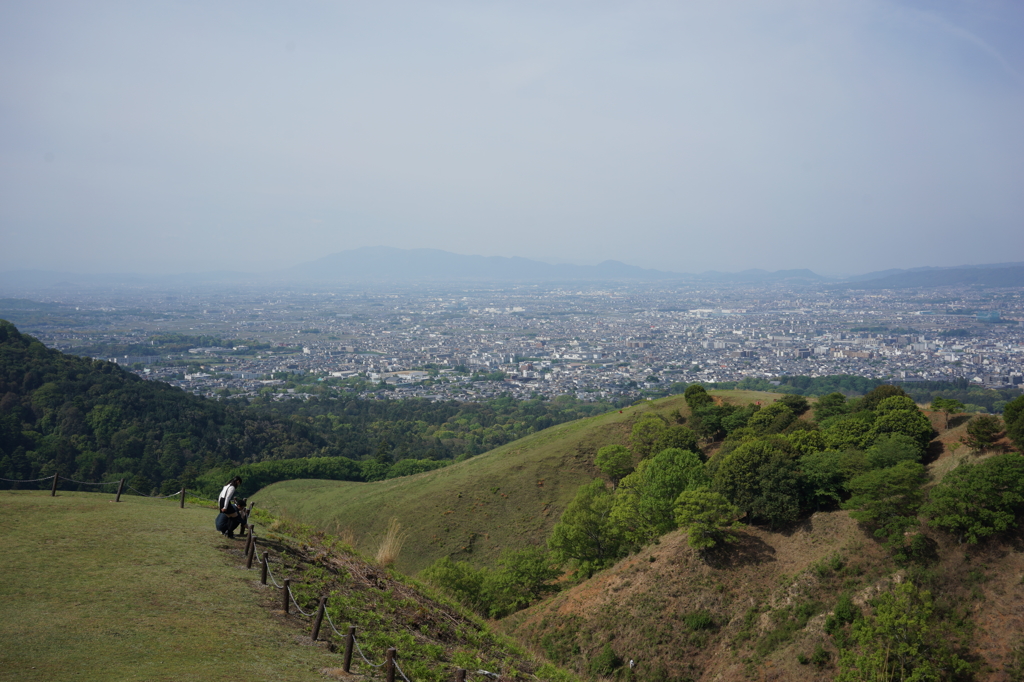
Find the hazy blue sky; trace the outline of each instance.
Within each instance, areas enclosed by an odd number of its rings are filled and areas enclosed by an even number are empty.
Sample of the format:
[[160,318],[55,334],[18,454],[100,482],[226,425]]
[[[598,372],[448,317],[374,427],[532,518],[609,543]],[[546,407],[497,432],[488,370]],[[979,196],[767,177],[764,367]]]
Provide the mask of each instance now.
[[556,262],[596,263],[607,259],[674,271],[810,268],[829,275],[889,268],[1024,260],[1024,3],[1019,0],[737,0],[654,2],[260,2],[256,1],[64,2],[6,0],[0,4],[0,269],[43,268],[84,272],[242,270],[289,265],[359,246],[433,247],[466,254],[526,256]]

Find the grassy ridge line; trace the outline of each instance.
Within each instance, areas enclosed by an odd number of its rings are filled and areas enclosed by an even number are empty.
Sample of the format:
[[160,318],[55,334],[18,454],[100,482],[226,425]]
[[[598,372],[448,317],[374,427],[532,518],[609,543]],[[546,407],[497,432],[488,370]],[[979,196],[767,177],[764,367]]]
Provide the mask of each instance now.
[[[397,517],[410,537],[396,565],[405,573],[415,573],[445,555],[482,565],[493,565],[505,547],[516,548],[543,543],[580,485],[599,475],[592,462],[598,448],[614,443],[626,444],[634,420],[649,411],[671,416],[677,409],[689,414],[682,396],[674,396],[549,428],[460,463],[433,472],[372,483],[299,480],[276,483],[253,496],[258,504],[279,514],[342,536],[351,531],[356,548],[371,555],[390,518]],[[771,400],[776,394],[736,391],[714,391],[730,400]]]
[[0,600],[0,680],[45,681],[58,679],[166,681],[235,678],[297,681],[322,680],[318,669],[340,665],[339,657],[316,647],[298,646],[291,631],[278,625],[252,592],[254,573],[242,570],[223,555],[225,545],[241,549],[242,543],[223,540],[213,529],[213,510],[189,506],[179,510],[176,500],[159,501],[129,496],[116,505],[109,494],[60,492],[55,498],[38,491],[5,491],[0,494],[0,514],[5,519]]

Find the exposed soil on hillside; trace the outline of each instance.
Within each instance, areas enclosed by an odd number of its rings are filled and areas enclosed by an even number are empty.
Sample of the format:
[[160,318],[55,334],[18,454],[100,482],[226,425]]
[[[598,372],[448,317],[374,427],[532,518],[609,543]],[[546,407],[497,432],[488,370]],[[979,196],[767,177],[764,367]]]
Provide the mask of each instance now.
[[[554,660],[587,674],[589,662],[608,644],[622,662],[635,661],[632,677],[638,680],[831,680],[839,651],[823,626],[840,593],[848,592],[859,606],[905,577],[905,571],[897,568],[883,551],[845,512],[817,513],[789,533],[773,533],[755,528],[745,528],[736,544],[706,557],[689,547],[682,533],[670,533],[663,540],[574,588],[505,621],[505,627]],[[976,626],[972,649],[980,670],[977,680],[1009,681],[1003,670],[1024,630],[1024,546],[1019,537],[999,546],[969,549],[939,537],[931,588],[944,608],[954,604],[969,611]],[[829,657],[822,667],[806,662],[819,645]],[[710,615],[710,622],[694,614]]]

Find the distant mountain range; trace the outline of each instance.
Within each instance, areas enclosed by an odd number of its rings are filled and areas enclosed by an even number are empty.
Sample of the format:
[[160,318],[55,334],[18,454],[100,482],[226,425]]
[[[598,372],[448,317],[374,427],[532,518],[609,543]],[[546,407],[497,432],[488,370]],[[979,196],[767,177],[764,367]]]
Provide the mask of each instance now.
[[611,260],[592,266],[563,264],[555,265],[520,257],[462,255],[435,249],[402,249],[387,247],[366,247],[333,254],[282,270],[253,273],[227,272],[169,275],[117,274],[106,275],[40,271],[0,272],[0,287],[12,289],[35,288],[67,289],[118,286],[180,286],[206,284],[258,284],[265,283],[326,284],[444,282],[526,283],[530,282],[671,281],[727,285],[780,283],[829,286],[835,288],[872,289],[932,287],[947,285],[970,285],[990,287],[1024,287],[1024,262],[952,267],[931,267],[879,271],[842,279],[826,278],[807,269],[769,271],[754,269],[733,273],[713,271],[691,274],[647,269]]
[[921,268],[910,270],[884,271],[888,273],[877,277],[862,276],[850,279],[838,285],[845,288],[862,289],[884,289],[929,288],[944,286],[973,286],[1007,288],[1024,286],[1024,263],[952,267],[948,268]]
[[678,279],[680,274],[647,269],[610,260],[595,266],[567,265],[554,265],[521,257],[481,256],[462,255],[435,249],[400,249],[388,247],[366,247],[337,253],[272,274],[275,278],[299,281],[369,281],[373,282],[396,281],[516,281],[523,282],[546,281],[657,280]]

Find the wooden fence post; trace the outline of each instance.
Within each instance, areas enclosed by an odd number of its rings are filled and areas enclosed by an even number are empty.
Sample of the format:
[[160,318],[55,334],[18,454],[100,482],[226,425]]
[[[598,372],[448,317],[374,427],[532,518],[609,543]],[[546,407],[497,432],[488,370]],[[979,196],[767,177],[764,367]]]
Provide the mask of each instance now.
[[456,682],[465,682],[466,678],[467,671],[461,668],[456,670],[456,674],[455,679]]
[[322,596],[320,599],[319,606],[313,625],[311,636],[311,642],[317,642],[325,611],[327,598]]
[[55,472],[51,489],[51,497],[54,497],[56,492],[57,487],[59,478],[59,474]]
[[252,568],[252,563],[256,552],[255,543],[254,539],[250,536],[249,542],[246,554],[246,569],[248,570]]
[[252,534],[247,537],[244,549],[244,554],[247,555],[249,554],[253,540]]
[[351,662],[354,645],[356,626],[349,626],[346,638],[346,642],[343,660],[343,671],[346,673],[350,673]]
[[395,647],[387,649],[385,662],[386,682],[395,682],[395,657],[397,653]]
[[284,614],[288,614],[290,609],[289,596],[289,592],[290,580],[284,578],[282,591],[283,607]]
[[125,481],[125,478],[120,479],[117,491],[116,496],[115,502],[119,502],[121,497]]
[[180,495],[180,501],[179,508],[184,508],[185,498],[185,490],[184,486],[181,490]]
[[265,585],[267,584],[268,564],[268,553],[264,551],[263,556],[262,570],[261,579],[261,584]]

